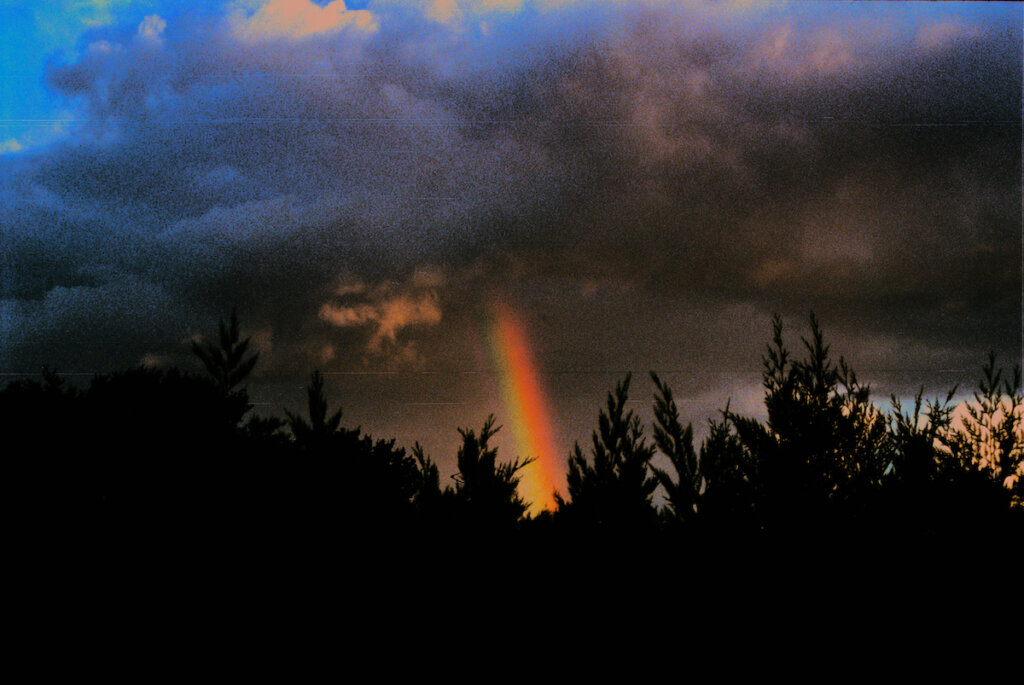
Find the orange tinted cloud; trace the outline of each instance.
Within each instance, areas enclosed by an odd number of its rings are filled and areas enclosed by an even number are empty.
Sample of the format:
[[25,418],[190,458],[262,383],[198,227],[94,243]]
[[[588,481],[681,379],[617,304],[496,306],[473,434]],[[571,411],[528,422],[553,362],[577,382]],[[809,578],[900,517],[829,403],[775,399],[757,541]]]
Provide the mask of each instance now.
[[371,357],[383,357],[402,363],[419,361],[414,341],[400,341],[400,333],[405,329],[416,326],[434,326],[440,323],[442,316],[440,301],[436,288],[443,283],[443,276],[437,271],[421,269],[415,273],[407,285],[400,287],[387,282],[371,289],[362,283],[342,285],[337,291],[337,299],[322,304],[319,311],[319,319],[341,328],[368,328],[370,332],[364,351]]
[[812,29],[802,28],[793,20],[769,28],[760,38],[750,55],[756,70],[777,74],[790,79],[802,79],[847,74],[865,66],[877,63],[879,48],[894,45],[897,40],[892,21],[884,18],[867,18],[856,21],[839,21]]
[[376,31],[377,25],[374,14],[365,10],[348,10],[343,0],[336,0],[322,7],[308,0],[268,0],[254,15],[235,14],[232,28],[237,38],[249,42],[279,39],[300,39],[315,35],[331,33],[348,28],[364,31]]
[[916,36],[916,42],[919,47],[926,50],[935,50],[944,48],[960,38],[974,38],[981,35],[981,31],[957,21],[948,20],[925,25],[919,30]]

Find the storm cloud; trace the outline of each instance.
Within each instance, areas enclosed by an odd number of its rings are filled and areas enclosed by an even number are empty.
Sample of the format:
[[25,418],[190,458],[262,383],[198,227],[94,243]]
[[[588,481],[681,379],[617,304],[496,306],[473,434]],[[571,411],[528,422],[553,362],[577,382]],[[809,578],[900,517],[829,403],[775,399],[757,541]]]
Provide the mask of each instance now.
[[[0,364],[7,373],[33,373],[43,364],[82,371],[186,358],[186,342],[236,306],[263,352],[262,378],[300,378],[310,370],[469,373],[481,370],[480,323],[492,298],[511,300],[530,315],[540,366],[572,387],[571,372],[613,374],[662,368],[696,402],[733,370],[755,371],[772,311],[801,322],[814,309],[842,352],[886,388],[906,368],[944,388],[951,369],[973,370],[990,348],[1013,361],[1021,350],[1021,20],[1019,8],[861,4],[487,2],[367,3],[233,2],[199,13],[148,2],[145,16],[130,15],[81,34],[73,59],[51,60],[44,78],[74,114],[64,135],[41,146],[7,142],[0,157],[3,276],[0,282]],[[443,374],[430,392],[470,403],[477,397]]]

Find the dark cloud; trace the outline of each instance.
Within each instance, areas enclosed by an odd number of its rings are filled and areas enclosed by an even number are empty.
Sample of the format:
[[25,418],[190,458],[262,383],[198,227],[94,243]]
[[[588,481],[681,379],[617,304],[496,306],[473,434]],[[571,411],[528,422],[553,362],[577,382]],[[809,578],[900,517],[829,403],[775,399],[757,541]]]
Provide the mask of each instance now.
[[[831,16],[814,8],[730,14],[728,5],[540,9],[528,3],[519,13],[464,13],[459,25],[443,25],[406,6],[377,4],[372,22],[347,18],[334,30],[295,39],[238,15],[183,17],[94,32],[74,63],[51,66],[48,83],[73,101],[81,123],[67,141],[0,159],[4,181],[3,367],[28,372],[45,363],[98,369],[181,357],[185,339],[237,305],[264,350],[263,378],[292,378],[316,366],[332,371],[418,369],[472,372],[487,366],[480,330],[490,297],[510,297],[532,313],[542,368],[551,373],[597,373],[596,385],[627,369],[667,368],[694,398],[718,399],[713,388],[742,388],[726,374],[754,370],[772,310],[801,319],[814,308],[851,358],[875,368],[976,366],[987,347],[1013,357],[1020,350],[1020,16],[929,14],[889,5]],[[384,422],[423,424],[385,412]]]

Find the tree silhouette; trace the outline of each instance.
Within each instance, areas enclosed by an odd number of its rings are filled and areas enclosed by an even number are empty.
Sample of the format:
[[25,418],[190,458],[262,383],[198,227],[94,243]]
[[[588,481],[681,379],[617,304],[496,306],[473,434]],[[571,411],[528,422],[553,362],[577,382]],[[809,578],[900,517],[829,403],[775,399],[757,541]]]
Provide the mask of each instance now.
[[606,408],[599,413],[598,428],[592,435],[592,463],[588,462],[577,442],[570,458],[567,485],[569,501],[556,494],[558,514],[576,525],[632,528],[654,525],[656,512],[653,506],[653,494],[659,482],[649,472],[649,463],[654,453],[654,447],[646,443],[640,419],[631,411],[625,411],[631,376],[627,376],[608,397]]
[[703,526],[732,527],[749,522],[752,513],[753,487],[750,478],[753,470],[745,458],[746,453],[728,421],[708,420],[708,433],[697,452],[694,447],[692,424],[682,428],[672,390],[652,371],[651,376],[657,389],[654,406],[654,440],[659,450],[669,459],[674,474],[652,465],[651,469],[666,493],[668,514],[676,523],[691,524],[699,520]]
[[[1018,540],[1024,527],[1024,402],[1020,367],[1007,374],[990,354],[971,404],[953,408],[953,393],[925,402],[920,390],[908,408],[892,397],[893,412],[883,416],[844,359],[834,362],[814,315],[801,359],[794,359],[783,343],[781,318],[774,318],[772,339],[761,361],[767,421],[737,416],[727,405],[697,450],[692,425],[683,426],[672,390],[654,372],[653,443],[648,444],[639,417],[626,409],[631,376],[618,383],[599,412],[589,455],[577,443],[570,457],[566,499],[556,494],[557,510],[526,519],[527,504],[517,493],[521,470],[531,458],[500,462],[492,440],[499,429],[490,415],[479,430],[461,429],[453,485],[442,489],[438,467],[417,442],[411,451],[342,426],[342,411],[330,409],[321,372],[311,373],[303,416],[286,410],[290,436],[279,430],[283,422],[251,415],[243,382],[256,363],[233,312],[214,343],[192,346],[209,374],[142,367],[96,375],[79,390],[46,368],[41,380],[14,380],[0,391],[0,429],[6,437],[1,487],[19,522],[31,522],[46,534],[72,531],[90,543],[99,536],[128,551],[144,540],[160,546],[173,539],[215,550],[227,540],[331,550],[354,553],[353,541],[378,541],[407,550],[417,540],[452,541],[451,554],[478,550],[491,532],[529,532],[556,553],[573,540],[593,542],[587,533],[613,533],[614,545],[589,548],[635,559],[650,551],[667,556],[692,546],[653,547],[645,531],[683,535],[693,531],[713,533],[695,539],[736,541],[726,533],[816,532],[847,541],[851,532],[870,542],[930,540]],[[659,484],[666,490],[667,507],[659,514],[652,499]],[[659,469],[650,463],[658,449],[670,465]],[[510,537],[500,535],[503,555]],[[620,555],[627,546],[639,555]]]
[[842,358],[836,365],[831,359],[818,320],[811,314],[811,339],[801,339],[808,357],[793,361],[783,342],[781,318],[773,318],[773,339],[762,361],[762,376],[768,419],[765,424],[729,412],[728,418],[735,427],[739,440],[750,454],[756,470],[757,496],[766,516],[783,526],[802,525],[806,522],[824,522],[823,515],[869,499],[872,491],[880,487],[883,472],[892,459],[885,418],[869,401],[869,388],[861,384]]
[[312,374],[310,382],[306,389],[308,420],[286,409],[287,422],[297,446],[303,451],[314,452],[327,448],[339,432],[342,415],[341,408],[328,417],[328,404],[325,393],[323,375],[316,369]]
[[58,521],[69,511],[78,511],[77,522],[86,519],[95,505],[96,482],[95,453],[90,453],[88,425],[81,393],[50,369],[44,366],[41,381],[34,379],[20,379],[12,381],[0,392],[0,433],[3,437],[2,454],[0,461],[0,492],[15,529],[29,522],[50,525]]
[[83,394],[83,448],[94,452],[90,458],[95,503],[124,531],[149,527],[155,531],[212,529],[214,522],[239,505],[239,483],[247,469],[241,465],[245,447],[238,424],[246,408],[244,393],[225,395],[221,387],[209,378],[179,371],[179,369],[138,368],[95,376]]
[[489,445],[490,440],[501,428],[495,426],[495,417],[489,414],[478,435],[471,429],[458,429],[463,441],[457,453],[457,464],[458,472],[455,476],[455,499],[467,518],[475,525],[487,525],[507,528],[521,519],[529,505],[518,495],[519,471],[535,460],[531,458],[516,459],[511,462],[497,462],[497,449]]
[[240,329],[236,311],[233,307],[228,324],[220,320],[217,343],[209,342],[201,344],[195,341],[191,343],[192,352],[200,358],[209,374],[213,377],[220,388],[226,393],[231,393],[253,370],[258,360],[258,352],[247,356],[251,338],[240,340]]
[[948,525],[938,523],[940,518],[949,516],[958,506],[956,501],[960,496],[949,486],[948,471],[949,454],[943,446],[951,424],[953,408],[951,403],[956,387],[949,391],[945,398],[923,401],[923,387],[915,396],[912,408],[906,411],[898,398],[891,396],[892,411],[889,430],[893,448],[892,460],[885,473],[885,492],[881,514],[888,518],[888,526],[898,534],[918,536],[935,531],[937,527],[948,528]]
[[953,407],[950,403],[957,388],[951,389],[945,398],[923,401],[923,387],[915,396],[912,409],[906,413],[899,399],[892,395],[891,433],[894,441],[894,451],[890,479],[908,483],[922,483],[935,478],[942,456],[937,448],[945,438],[951,426]]
[[653,371],[651,377],[657,389],[654,407],[655,423],[653,429],[655,444],[668,458],[676,474],[675,480],[667,471],[652,466],[651,470],[667,494],[668,506],[676,519],[682,523],[694,519],[699,510],[699,502],[704,491],[705,481],[701,468],[703,464],[694,449],[692,424],[682,427],[672,391]]
[[[252,373],[259,359],[258,353],[249,353],[251,338],[240,339],[240,328],[236,310],[232,308],[228,323],[221,319],[216,342],[200,343],[192,340],[191,350],[202,362],[206,370],[222,393],[234,403],[237,415],[237,422],[241,422],[243,418],[252,408],[246,390],[237,388]],[[242,428],[242,436],[247,441],[246,449],[261,452],[281,446],[286,438],[279,432],[284,423],[276,418],[251,415]]]
[[410,525],[429,497],[419,497],[424,487],[437,486],[432,463],[423,456],[423,473],[418,467],[417,458],[396,445],[396,440],[375,440],[358,429],[341,427],[342,409],[330,412],[322,374],[314,370],[307,388],[307,409],[308,419],[286,410],[288,425],[292,433],[294,449],[300,457],[291,467],[291,506],[307,534],[327,535],[332,528],[366,539]]
[[[708,433],[701,445],[699,458],[700,470],[704,480],[704,489],[699,504],[699,512],[705,524],[723,528],[752,527],[755,521],[756,485],[757,469],[727,418],[720,421],[708,420]],[[728,418],[729,412],[728,405],[721,413]]]
[[430,457],[426,454],[422,445],[417,441],[411,451],[416,463],[418,488],[414,498],[414,504],[418,516],[422,519],[436,519],[440,514],[441,501],[444,495],[440,486],[440,476],[438,467]]
[[1014,367],[1010,375],[1004,378],[1002,369],[997,369],[995,353],[990,353],[982,371],[983,375],[973,395],[974,402],[966,404],[961,426],[950,431],[947,442],[954,459],[965,465],[969,465],[986,474],[1009,491],[1019,502],[1024,496],[1024,396],[1022,392],[1021,369],[1019,365]]

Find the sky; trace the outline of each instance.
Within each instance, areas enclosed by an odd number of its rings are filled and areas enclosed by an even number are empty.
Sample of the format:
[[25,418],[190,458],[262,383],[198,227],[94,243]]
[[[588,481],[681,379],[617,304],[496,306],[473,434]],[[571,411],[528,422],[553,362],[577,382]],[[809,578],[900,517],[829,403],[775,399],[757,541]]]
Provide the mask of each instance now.
[[632,406],[649,425],[653,369],[674,388],[684,419],[701,424],[725,406],[754,416],[762,412],[759,370],[774,313],[781,315],[794,351],[814,311],[831,345],[873,389],[875,400],[972,386],[990,349],[1007,365],[1021,358],[1021,3],[796,3],[525,0],[312,2],[308,0],[59,0],[44,2],[0,0],[0,371],[5,379],[36,374],[44,364],[73,379],[139,364],[190,366],[188,342],[210,335],[234,307],[261,357],[249,390],[260,413],[302,408],[304,386],[314,368],[325,373],[331,405],[343,407],[343,422],[410,447],[417,439],[450,473],[461,427],[478,427],[494,412],[501,458],[548,452],[555,486],[574,440],[587,445],[606,392],[632,371]]

